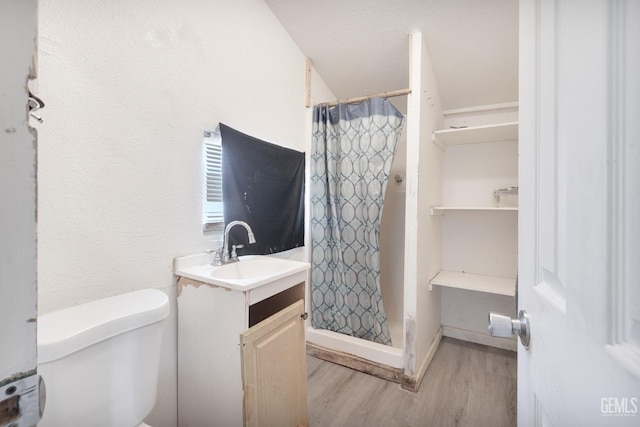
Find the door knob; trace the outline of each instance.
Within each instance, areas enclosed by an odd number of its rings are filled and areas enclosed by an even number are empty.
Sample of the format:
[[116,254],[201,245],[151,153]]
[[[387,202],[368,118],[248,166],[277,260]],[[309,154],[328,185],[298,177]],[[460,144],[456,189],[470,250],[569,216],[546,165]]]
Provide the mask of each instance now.
[[488,328],[492,336],[499,337],[510,337],[515,334],[519,336],[521,342],[525,349],[528,349],[530,338],[529,316],[525,310],[520,310],[518,317],[518,319],[513,319],[508,316],[503,315],[492,312],[489,313],[488,320],[489,323]]

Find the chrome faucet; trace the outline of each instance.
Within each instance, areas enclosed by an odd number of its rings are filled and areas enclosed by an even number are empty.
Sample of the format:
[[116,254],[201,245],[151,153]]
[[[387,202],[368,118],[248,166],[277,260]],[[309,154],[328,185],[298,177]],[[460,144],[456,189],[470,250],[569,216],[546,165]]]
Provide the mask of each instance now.
[[247,231],[249,242],[249,244],[254,244],[256,241],[251,227],[245,221],[232,221],[225,227],[224,234],[223,246],[214,251],[214,258],[211,264],[217,266],[239,261],[236,250],[244,247],[244,245],[232,245],[232,250],[230,255],[228,245],[229,233],[231,228],[237,225],[243,226]]

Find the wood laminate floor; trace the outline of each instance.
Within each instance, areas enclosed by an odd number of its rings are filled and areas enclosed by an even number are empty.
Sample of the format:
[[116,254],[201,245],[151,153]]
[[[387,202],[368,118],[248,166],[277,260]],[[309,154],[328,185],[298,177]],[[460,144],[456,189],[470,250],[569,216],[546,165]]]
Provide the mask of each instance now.
[[307,356],[309,418],[311,427],[374,427],[378,426],[441,427],[455,426],[466,427],[516,427],[516,382],[517,364],[516,353],[508,351],[443,337],[419,391],[415,393],[404,390],[397,384],[315,358]]

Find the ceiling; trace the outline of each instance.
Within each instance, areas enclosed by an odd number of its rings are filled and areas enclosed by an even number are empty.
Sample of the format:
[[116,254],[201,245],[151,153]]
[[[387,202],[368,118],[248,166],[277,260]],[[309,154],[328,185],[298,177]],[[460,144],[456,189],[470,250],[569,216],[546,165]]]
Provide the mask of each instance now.
[[444,110],[517,101],[518,91],[518,0],[265,0],[274,13],[335,95],[340,99],[380,93],[409,87],[408,35],[413,31],[422,31],[432,61]]

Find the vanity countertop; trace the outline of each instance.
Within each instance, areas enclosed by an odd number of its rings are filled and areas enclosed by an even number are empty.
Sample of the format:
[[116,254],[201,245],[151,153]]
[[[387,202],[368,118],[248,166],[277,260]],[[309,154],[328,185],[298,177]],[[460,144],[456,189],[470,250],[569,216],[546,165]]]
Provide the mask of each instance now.
[[265,285],[279,282],[284,280],[298,283],[306,280],[306,276],[310,267],[310,263],[279,258],[271,256],[255,255],[240,256],[238,262],[229,263],[221,266],[211,266],[213,254],[201,253],[193,255],[175,258],[174,263],[174,274],[181,277],[185,277],[203,283],[239,291],[248,291]]

